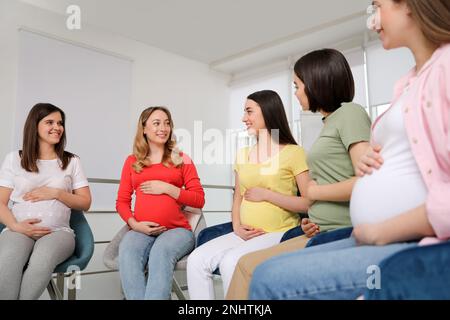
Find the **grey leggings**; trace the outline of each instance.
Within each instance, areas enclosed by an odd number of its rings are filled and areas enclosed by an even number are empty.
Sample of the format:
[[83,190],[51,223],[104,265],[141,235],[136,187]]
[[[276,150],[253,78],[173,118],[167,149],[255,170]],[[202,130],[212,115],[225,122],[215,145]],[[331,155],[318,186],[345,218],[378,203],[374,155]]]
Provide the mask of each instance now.
[[37,240],[37,241],[23,234],[14,232],[8,230],[0,234],[0,300],[35,300],[39,298],[45,290],[51,278],[53,272],[56,266],[64,261],[73,254],[75,246],[75,241],[74,237],[71,233],[64,231],[56,231]]

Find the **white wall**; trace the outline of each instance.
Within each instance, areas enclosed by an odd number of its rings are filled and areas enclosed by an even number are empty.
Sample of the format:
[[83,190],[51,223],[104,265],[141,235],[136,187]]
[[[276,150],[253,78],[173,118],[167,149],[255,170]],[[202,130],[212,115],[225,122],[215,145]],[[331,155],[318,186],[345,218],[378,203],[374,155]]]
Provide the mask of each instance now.
[[367,57],[369,90],[370,104],[374,106],[390,103],[393,96],[395,83],[409,71],[415,64],[414,57],[408,49],[403,48],[392,50],[385,50],[378,40],[367,47]]
[[[133,129],[133,135],[139,114],[146,107],[152,105],[166,105],[172,111],[176,127],[193,132],[194,121],[203,120],[203,129],[216,128],[224,131],[227,126],[229,99],[228,76],[211,71],[208,66],[108,32],[85,25],[78,31],[70,31],[65,28],[66,18],[14,0],[0,0],[0,65],[0,158],[2,159],[13,147],[15,129],[13,125],[15,117],[17,96],[17,79],[19,48],[18,27],[23,27],[69,41],[128,57],[133,60],[132,93],[129,118],[125,119]],[[80,292],[79,298],[120,298],[117,289],[117,273],[97,277],[89,276],[89,285],[85,286],[86,290]],[[97,240],[110,240],[118,228],[122,224],[117,215],[99,214],[88,217]],[[204,165],[198,164],[198,171],[203,184],[211,184],[230,185],[229,167],[225,165]],[[231,205],[231,193],[227,191],[207,191],[207,210],[227,210],[226,205]],[[102,267],[101,258],[102,250],[97,248],[96,253],[87,271],[97,270]],[[115,194],[111,192],[110,208],[96,207],[95,198],[92,209],[113,209]],[[120,172],[112,172],[109,178],[118,179]],[[125,159],[126,154],[118,154],[119,159]],[[132,145],[130,141],[130,152]]]

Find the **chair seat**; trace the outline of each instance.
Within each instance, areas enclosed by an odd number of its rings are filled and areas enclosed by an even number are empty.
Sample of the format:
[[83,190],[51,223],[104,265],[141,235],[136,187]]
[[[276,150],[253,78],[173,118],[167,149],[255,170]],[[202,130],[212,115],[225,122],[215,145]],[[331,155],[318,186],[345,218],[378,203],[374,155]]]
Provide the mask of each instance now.
[[94,238],[92,232],[86,219],[82,211],[72,210],[70,220],[70,227],[74,230],[75,236],[75,250],[72,256],[62,263],[58,265],[55,269],[54,273],[65,273],[69,271],[74,271],[73,268],[80,270],[84,270],[87,266],[94,252]]
[[188,254],[178,261],[175,267],[175,271],[182,271],[187,269]]

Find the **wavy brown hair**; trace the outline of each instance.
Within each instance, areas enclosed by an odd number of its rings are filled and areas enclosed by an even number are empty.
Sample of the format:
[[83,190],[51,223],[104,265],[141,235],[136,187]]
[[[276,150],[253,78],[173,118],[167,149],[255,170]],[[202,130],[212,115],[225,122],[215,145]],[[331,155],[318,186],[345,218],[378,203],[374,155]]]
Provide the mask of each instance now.
[[165,145],[165,148],[162,160],[162,164],[167,167],[171,166],[180,167],[183,163],[181,152],[176,146],[176,142],[173,136],[173,129],[174,127],[172,117],[170,112],[166,107],[158,106],[150,107],[144,110],[141,114],[138,123],[136,135],[134,140],[133,151],[133,155],[137,158],[136,162],[132,165],[135,172],[140,173],[144,167],[151,165],[151,161],[147,158],[150,154],[150,148],[146,137],[144,133],[144,128],[147,121],[153,112],[158,110],[163,111],[167,115],[170,125],[170,133],[169,138]]
[[66,169],[70,162],[71,158],[75,157],[75,155],[64,150],[66,145],[65,114],[60,108],[48,103],[37,103],[30,111],[25,122],[23,133],[23,142],[22,149],[19,153],[21,158],[21,165],[24,170],[31,172],[38,173],[39,171],[37,164],[40,152],[39,145],[38,125],[41,120],[51,114],[57,112],[61,114],[64,130],[59,142],[54,146],[56,154],[61,162],[62,171]]
[[450,42],[450,0],[393,0],[396,4],[405,1],[412,14],[413,19],[419,24],[420,28],[427,39],[429,39],[433,44],[440,45]]

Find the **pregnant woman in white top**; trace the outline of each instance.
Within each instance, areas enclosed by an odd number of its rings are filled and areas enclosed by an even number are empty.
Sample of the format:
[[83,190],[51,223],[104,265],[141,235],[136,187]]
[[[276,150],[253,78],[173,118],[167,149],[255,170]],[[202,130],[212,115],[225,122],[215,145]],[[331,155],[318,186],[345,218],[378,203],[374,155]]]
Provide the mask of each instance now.
[[34,106],[30,112],[25,124],[22,150],[13,152],[7,155],[0,170],[0,222],[6,226],[0,236],[0,300],[30,299],[38,299],[44,291],[52,275],[54,268],[72,255],[75,247],[74,234],[69,225],[71,209],[88,210],[91,203],[91,196],[87,180],[82,170],[79,158],[64,150],[66,142],[65,127],[65,113],[54,105],[41,103]]

